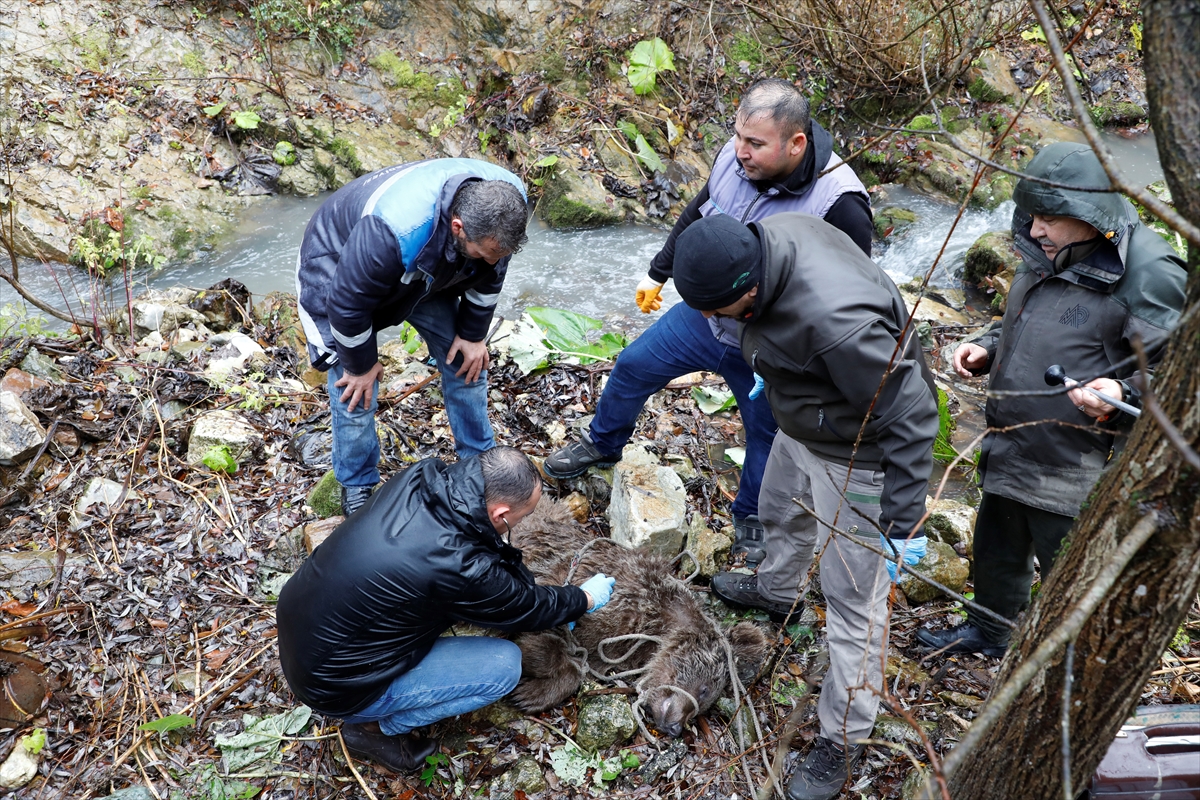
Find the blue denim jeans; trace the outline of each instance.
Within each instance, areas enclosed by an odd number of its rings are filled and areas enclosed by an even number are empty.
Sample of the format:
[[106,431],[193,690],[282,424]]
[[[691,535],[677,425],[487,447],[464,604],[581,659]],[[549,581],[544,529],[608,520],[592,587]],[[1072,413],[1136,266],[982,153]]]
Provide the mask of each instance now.
[[677,378],[700,370],[717,373],[723,377],[736,398],[746,434],[746,454],[739,491],[731,510],[737,518],[757,514],[759,489],[777,426],[764,394],[751,401],[748,395],[753,386],[753,372],[746,363],[739,348],[726,345],[717,340],[703,314],[679,302],[621,352],[600,399],[589,432],[593,444],[604,454],[617,455],[632,435],[638,416],[649,397]]
[[521,675],[521,650],[509,640],[483,636],[469,637],[440,637],[425,658],[412,669],[395,679],[378,699],[360,712],[344,719],[349,723],[378,722],[383,733],[392,736],[407,733],[416,728],[483,707],[508,694],[517,684]]
[[[495,446],[494,433],[487,416],[487,372],[483,371],[478,379],[470,384],[454,374],[463,361],[460,353],[453,366],[446,363],[445,357],[454,339],[458,300],[452,297],[433,297],[418,304],[407,320],[417,331],[425,342],[441,373],[444,403],[459,458],[463,458],[483,452]],[[340,362],[327,371],[327,386],[332,409],[333,463],[335,477],[342,486],[374,486],[380,482],[378,463],[380,453],[375,421],[379,386],[377,382],[371,404],[366,408],[359,406],[352,412],[347,410],[348,404],[340,400],[343,389],[334,386],[344,373]]]

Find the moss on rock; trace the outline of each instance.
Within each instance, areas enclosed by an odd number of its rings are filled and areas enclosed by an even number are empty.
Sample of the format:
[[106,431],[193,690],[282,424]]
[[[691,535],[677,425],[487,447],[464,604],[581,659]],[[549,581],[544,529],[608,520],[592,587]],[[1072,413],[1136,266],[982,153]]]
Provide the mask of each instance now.
[[1000,273],[1007,269],[1015,269],[1021,260],[1013,248],[1013,237],[1010,231],[993,231],[983,235],[969,248],[965,257],[963,280],[968,283],[979,284],[986,278]]
[[310,492],[307,499],[307,504],[311,507],[318,518],[325,519],[342,513],[340,486],[332,470],[326,472]]

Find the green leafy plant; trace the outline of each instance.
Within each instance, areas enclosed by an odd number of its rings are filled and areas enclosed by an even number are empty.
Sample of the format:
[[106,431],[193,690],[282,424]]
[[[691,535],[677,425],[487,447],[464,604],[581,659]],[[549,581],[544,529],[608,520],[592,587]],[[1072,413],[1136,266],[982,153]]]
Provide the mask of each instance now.
[[645,137],[632,123],[625,121],[617,122],[618,128],[636,149],[635,156],[643,165],[655,172],[662,172],[666,169],[663,161],[654,150]]
[[1046,42],[1047,40],[1044,32],[1040,26],[1036,25],[1034,27],[1026,31],[1022,31],[1020,35],[1023,40],[1029,41]]
[[72,255],[73,260],[92,271],[105,274],[114,269],[134,268],[138,266],[149,266],[157,270],[166,264],[166,258],[155,250],[154,241],[145,232],[127,241],[118,230],[106,230],[94,220],[84,226],[84,232],[76,238]]
[[235,474],[239,467],[238,463],[230,451],[229,447],[225,445],[211,447],[204,455],[202,461],[204,465],[217,472],[224,472],[230,474]]
[[1131,25],[1129,30],[1133,39],[1133,44],[1136,50],[1141,51],[1142,49],[1143,35],[1143,23],[1138,22],[1131,24]]
[[248,800],[256,796],[262,789],[244,781],[223,778],[213,764],[206,764],[194,773],[184,775],[179,789],[172,790],[169,800]]
[[561,360],[567,363],[588,364],[597,361],[610,360],[629,343],[620,333],[604,333],[594,341],[590,341],[589,334],[602,328],[603,324],[601,320],[564,310],[540,307],[532,307],[527,309],[510,336],[510,355],[524,373],[548,366],[553,361]]
[[553,174],[560,157],[556,155],[551,154],[540,159],[532,165],[532,169],[538,170],[537,175],[530,178],[530,182],[537,186],[542,186]]
[[661,38],[655,38],[639,42],[630,53],[629,58],[628,78],[636,94],[640,95],[647,94],[655,90],[658,76],[663,71],[675,71],[672,51]]
[[245,130],[257,129],[261,118],[256,112],[248,110],[243,110],[232,113],[231,120],[238,129]]
[[439,786],[447,782],[446,778],[440,774],[440,768],[449,766],[451,762],[448,756],[443,753],[439,752],[426,757],[426,765],[422,770],[419,777],[421,781],[428,788],[436,783]]
[[409,322],[402,322],[400,328],[398,337],[407,353],[412,355],[420,348],[422,341],[416,329]]
[[691,396],[703,413],[710,415],[729,410],[737,406],[736,398],[730,390],[718,387],[694,386],[691,391]]
[[275,162],[282,166],[287,166],[295,163],[296,159],[296,153],[294,145],[287,141],[279,141],[276,145],[272,153],[272,157]]
[[30,755],[37,755],[42,750],[46,742],[46,731],[41,728],[36,728],[33,732],[20,738],[20,744]]
[[250,7],[250,14],[261,42],[273,37],[288,39],[304,38],[328,51],[338,59],[355,43],[367,22],[361,11],[361,4],[347,0],[316,0],[310,3],[305,0],[259,0]]
[[139,730],[164,733],[179,729],[193,726],[196,722],[192,717],[181,714],[172,714],[153,721],[147,722],[139,726]]

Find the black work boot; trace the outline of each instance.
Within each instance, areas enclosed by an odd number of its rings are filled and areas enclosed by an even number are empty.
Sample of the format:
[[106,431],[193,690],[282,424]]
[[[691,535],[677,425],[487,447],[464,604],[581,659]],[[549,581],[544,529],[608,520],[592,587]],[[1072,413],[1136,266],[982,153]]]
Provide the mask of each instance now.
[[917,642],[927,648],[940,651],[945,654],[978,653],[991,657],[1002,658],[1007,650],[1007,643],[993,639],[975,625],[969,621],[958,626],[937,631],[926,629],[919,629],[916,634]]
[[620,460],[621,454],[611,455],[601,454],[585,432],[579,441],[566,446],[551,454],[544,462],[543,469],[546,475],[555,479],[564,479],[576,477],[582,474],[590,467],[611,467]]
[[765,558],[766,554],[764,547],[764,528],[757,515],[750,515],[744,518],[734,518],[734,540],[730,553],[730,558],[734,559],[744,555],[744,566],[749,569],[756,569]]
[[[725,603],[733,607],[766,611],[771,619],[776,622],[783,622],[791,609],[791,604],[774,602],[763,597],[758,590],[758,576],[732,572],[722,572],[713,577],[710,584],[712,592]],[[796,619],[803,608],[803,603],[799,601],[791,618]]]
[[348,517],[365,504],[370,497],[374,489],[374,485],[368,486],[343,486],[341,489],[341,503],[344,516]]
[[393,736],[386,735],[379,728],[377,723],[357,724],[342,724],[341,735],[349,753],[360,759],[370,761],[394,772],[411,772],[424,765],[426,758],[438,750],[438,740],[424,738],[412,733]]
[[865,750],[865,745],[851,745],[846,747],[822,736],[818,736],[806,758],[793,775],[787,787],[787,797],[791,800],[830,800],[839,794],[849,775],[850,770]]

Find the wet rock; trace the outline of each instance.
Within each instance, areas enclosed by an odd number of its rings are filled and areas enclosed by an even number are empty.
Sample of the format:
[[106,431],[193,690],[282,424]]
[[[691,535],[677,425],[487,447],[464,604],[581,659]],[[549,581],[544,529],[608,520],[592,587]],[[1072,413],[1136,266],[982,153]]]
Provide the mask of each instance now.
[[683,740],[675,739],[665,749],[651,755],[638,771],[644,785],[655,784],[661,776],[681,762],[688,752],[688,746]]
[[206,377],[217,382],[224,382],[236,371],[243,369],[251,360],[267,361],[266,353],[258,343],[245,334],[238,332],[227,332],[212,336],[207,343],[214,349],[204,372]]
[[22,462],[32,457],[45,439],[46,433],[37,418],[21,400],[17,394],[11,391],[0,391],[0,465],[11,466]]
[[189,304],[190,308],[202,314],[208,327],[216,331],[225,331],[242,327],[252,320],[251,295],[246,286],[235,279],[227,278],[196,294]]
[[264,440],[262,434],[237,413],[227,410],[216,410],[205,413],[196,419],[190,435],[186,459],[189,464],[195,466],[202,464],[205,456],[210,450],[225,447],[236,462],[256,461],[262,458],[264,450]]
[[669,453],[664,457],[668,464],[676,473],[685,484],[698,476],[698,473],[690,457],[683,454]]
[[132,303],[133,321],[133,337],[137,340],[143,339],[151,333],[156,332],[165,337],[177,329],[189,324],[204,324],[205,320],[203,315],[183,304],[163,302],[145,299],[140,299]]
[[612,539],[628,547],[644,547],[670,558],[679,552],[686,534],[686,494],[681,480],[671,468],[655,465],[628,464],[624,459],[613,468],[614,477],[608,511]]
[[[894,742],[922,746],[922,739],[921,734],[904,720],[888,716],[878,716],[872,734],[872,738],[883,739]],[[918,720],[918,724],[927,738],[935,734],[937,730],[937,723],[932,721]]]
[[[941,542],[931,540],[928,545],[927,554],[912,568],[954,591],[961,592],[968,578],[969,566],[967,560],[959,557],[952,546]],[[899,586],[910,603],[918,604],[928,602],[942,595],[939,590],[905,573],[899,581]]]
[[968,92],[972,97],[983,102],[991,102],[1008,103],[1021,96],[1021,92],[1011,74],[1011,67],[1008,59],[995,50],[989,50],[982,53],[973,63],[967,76]]
[[21,362],[20,369],[36,378],[42,379],[51,383],[58,383],[62,381],[62,375],[53,359],[33,347]]
[[110,510],[114,509],[124,493],[126,503],[140,501],[141,497],[137,492],[131,489],[126,493],[124,485],[118,482],[98,477],[95,477],[88,482],[81,497],[74,505],[70,520],[70,526],[72,530],[78,530],[88,524],[88,515],[92,507],[98,505],[107,505]]
[[617,694],[603,694],[583,698],[580,702],[576,740],[584,750],[595,752],[629,740],[637,731],[637,725],[630,702],[625,695]]
[[322,520],[306,524],[303,530],[303,539],[306,550],[310,554],[344,521],[344,517],[340,515],[340,507],[339,514]]
[[17,789],[29,783],[38,773],[39,759],[28,751],[19,739],[0,768],[0,788],[7,789]]
[[528,755],[518,758],[506,772],[492,781],[489,796],[492,800],[513,800],[518,797],[544,791],[548,787],[542,770],[536,759]]
[[1102,99],[1102,102],[1090,107],[1089,112],[1095,123],[1102,126],[1109,125],[1130,126],[1135,125],[1147,119],[1147,109],[1136,103],[1120,100],[1112,100]]
[[563,501],[576,521],[581,524],[586,524],[589,516],[590,508],[590,504],[586,496],[579,492],[571,492]]
[[547,182],[542,200],[538,204],[538,210],[542,219],[552,227],[597,227],[619,223],[625,218],[624,203],[618,203],[617,199],[606,190],[598,174],[582,170],[577,160],[560,157],[552,178]]
[[325,473],[309,493],[307,502],[319,519],[325,519],[342,514],[341,497],[341,487],[332,470]]
[[[714,531],[709,528],[701,514],[697,513],[692,515],[692,520],[688,530],[685,548],[695,556],[699,563],[699,576],[710,579],[724,567],[728,560],[732,542],[732,528],[720,531]],[[685,557],[681,560],[679,572],[687,576],[697,568],[690,558]]]
[[49,381],[36,377],[16,367],[8,370],[0,381],[0,392],[11,392],[19,397],[31,389],[50,386]]
[[928,296],[920,299],[921,304],[917,305],[917,295],[902,289],[901,293],[909,310],[915,309],[914,318],[917,322],[927,322],[934,326],[957,325],[967,325],[969,321],[965,314],[957,311],[944,304],[940,303]]
[[897,206],[887,206],[874,213],[875,234],[878,239],[883,240],[900,234],[918,221],[918,216],[914,211]]
[[471,713],[471,719],[485,721],[496,727],[505,726],[524,717],[522,712],[503,700],[499,700],[490,704]]
[[926,503],[929,516],[926,522],[926,531],[931,538],[952,546],[958,551],[957,545],[962,545],[968,559],[973,558],[973,536],[977,513],[975,508],[965,503],[949,499],[935,501],[931,499]]
[[965,257],[963,279],[966,282],[979,285],[988,277],[1008,271],[1015,271],[1016,267],[1021,263],[1021,259],[1014,249],[1013,236],[1010,231],[994,231],[985,234],[977,239],[968,250]]

